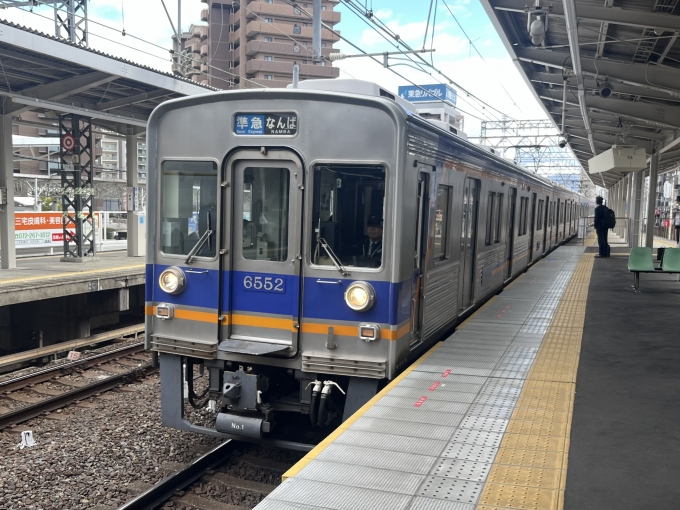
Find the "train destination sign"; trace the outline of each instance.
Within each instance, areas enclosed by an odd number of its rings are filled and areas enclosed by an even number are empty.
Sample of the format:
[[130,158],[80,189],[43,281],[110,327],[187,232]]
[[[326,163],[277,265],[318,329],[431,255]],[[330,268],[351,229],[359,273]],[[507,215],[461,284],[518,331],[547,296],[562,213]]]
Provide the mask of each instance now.
[[298,124],[297,113],[240,113],[235,115],[234,120],[234,132],[238,135],[271,135],[275,136],[288,135],[288,136],[297,134]]

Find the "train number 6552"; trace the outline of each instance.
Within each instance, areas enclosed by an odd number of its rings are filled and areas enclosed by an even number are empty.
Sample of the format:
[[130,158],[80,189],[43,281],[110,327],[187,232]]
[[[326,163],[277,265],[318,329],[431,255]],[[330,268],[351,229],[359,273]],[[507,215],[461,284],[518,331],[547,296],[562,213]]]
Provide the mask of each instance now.
[[246,275],[243,280],[243,286],[246,290],[283,293],[285,292],[285,282],[283,278],[263,276]]

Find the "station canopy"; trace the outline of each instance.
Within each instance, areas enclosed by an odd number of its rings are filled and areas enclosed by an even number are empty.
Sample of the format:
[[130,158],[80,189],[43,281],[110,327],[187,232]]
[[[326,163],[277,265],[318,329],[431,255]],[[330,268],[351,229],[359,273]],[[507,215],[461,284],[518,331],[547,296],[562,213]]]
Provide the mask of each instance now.
[[148,117],[156,106],[169,99],[212,92],[216,89],[95,50],[60,39],[0,19],[0,94],[3,98],[2,114],[20,118],[21,112],[31,110],[45,112],[53,118],[58,114],[71,113],[91,118],[93,123],[106,129],[123,134],[129,134],[129,127],[135,135],[145,131]]
[[[564,106],[564,131],[569,145],[587,172],[588,160],[615,145],[632,145],[644,149],[649,157],[655,151],[659,151],[659,173],[677,169],[680,162],[680,13],[679,0],[616,0],[553,1],[539,0],[533,3],[522,0],[480,0],[524,78],[550,118],[561,129]],[[594,183],[609,188],[621,179],[621,175],[604,173],[591,175]],[[566,103],[562,94],[566,83]]]

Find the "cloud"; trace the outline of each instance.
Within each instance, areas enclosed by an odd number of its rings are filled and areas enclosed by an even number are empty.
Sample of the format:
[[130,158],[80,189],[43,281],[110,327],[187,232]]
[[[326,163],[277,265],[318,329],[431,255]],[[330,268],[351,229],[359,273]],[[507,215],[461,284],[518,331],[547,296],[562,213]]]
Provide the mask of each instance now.
[[393,13],[394,12],[390,9],[382,8],[373,14],[378,18],[382,20],[382,19],[386,19],[391,17]]

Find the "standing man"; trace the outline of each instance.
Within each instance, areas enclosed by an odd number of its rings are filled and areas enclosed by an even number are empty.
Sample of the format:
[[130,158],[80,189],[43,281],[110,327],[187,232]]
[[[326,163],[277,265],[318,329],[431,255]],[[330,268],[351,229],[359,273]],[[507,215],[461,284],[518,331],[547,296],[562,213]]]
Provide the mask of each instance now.
[[594,213],[595,214],[594,225],[597,235],[599,250],[599,254],[595,257],[600,258],[608,257],[608,244],[607,239],[608,229],[606,225],[605,214],[606,208],[603,204],[603,198],[599,195],[596,199],[597,206]]
[[676,238],[676,242],[680,247],[680,212],[679,210],[676,214],[675,225]]

